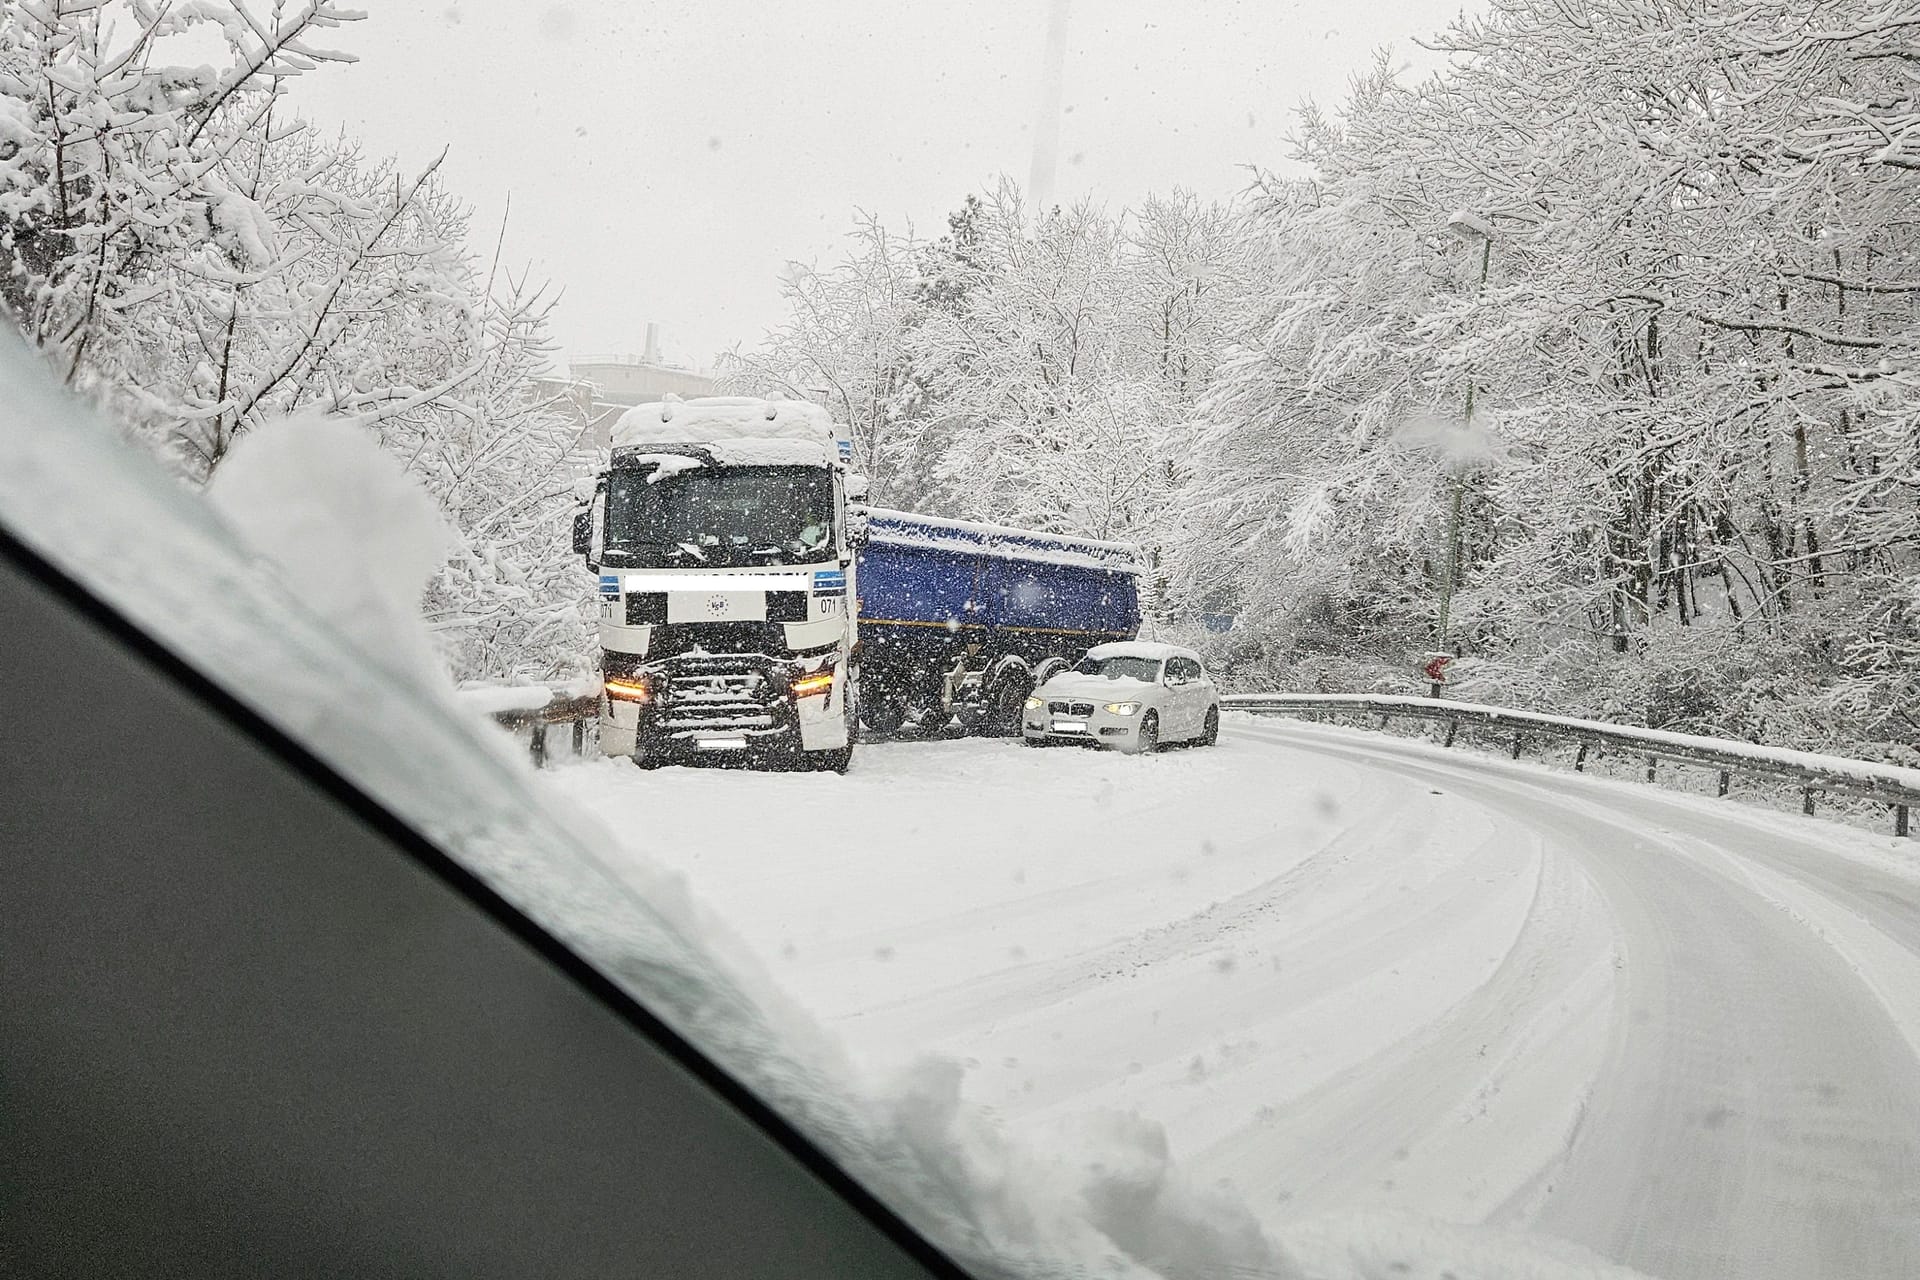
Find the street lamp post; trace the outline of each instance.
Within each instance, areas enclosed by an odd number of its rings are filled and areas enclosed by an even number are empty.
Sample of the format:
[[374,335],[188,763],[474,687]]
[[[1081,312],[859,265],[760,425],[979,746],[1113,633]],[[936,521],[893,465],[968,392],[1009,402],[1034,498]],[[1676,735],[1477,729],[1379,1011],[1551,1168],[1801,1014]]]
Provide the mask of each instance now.
[[[1460,529],[1463,509],[1464,477],[1461,463],[1456,459],[1453,465],[1447,538],[1446,569],[1441,599],[1437,633],[1437,647],[1443,651],[1447,648],[1450,631],[1450,609],[1460,570]],[[1453,213],[1447,221],[1449,230],[1470,244],[1477,242],[1481,249],[1480,269],[1475,289],[1475,297],[1483,289],[1488,277],[1494,228],[1486,219],[1465,210]],[[1463,428],[1470,431],[1474,404],[1475,380],[1470,366],[1465,398]]]

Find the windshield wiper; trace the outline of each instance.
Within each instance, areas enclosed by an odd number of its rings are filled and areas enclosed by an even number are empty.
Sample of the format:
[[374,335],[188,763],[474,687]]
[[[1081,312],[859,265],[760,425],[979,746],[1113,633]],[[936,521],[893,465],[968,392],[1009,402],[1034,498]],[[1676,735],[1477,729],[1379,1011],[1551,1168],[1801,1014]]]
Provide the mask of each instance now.
[[704,550],[697,545],[689,542],[681,541],[672,545],[668,551],[669,555],[679,554],[694,557],[704,564],[709,559]]

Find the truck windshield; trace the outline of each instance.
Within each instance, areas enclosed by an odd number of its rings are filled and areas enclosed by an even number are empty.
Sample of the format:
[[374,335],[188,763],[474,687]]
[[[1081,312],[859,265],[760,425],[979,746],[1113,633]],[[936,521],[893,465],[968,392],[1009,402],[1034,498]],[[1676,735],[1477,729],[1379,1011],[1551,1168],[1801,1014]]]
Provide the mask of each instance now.
[[1113,656],[1098,658],[1089,656],[1083,659],[1075,669],[1081,674],[1096,675],[1115,680],[1127,678],[1149,683],[1154,682],[1158,677],[1160,664],[1158,660],[1134,656]]
[[828,473],[811,467],[721,468],[704,466],[662,474],[652,467],[615,470],[608,477],[604,560],[606,564],[629,567],[733,566],[819,562],[833,557],[831,483]]

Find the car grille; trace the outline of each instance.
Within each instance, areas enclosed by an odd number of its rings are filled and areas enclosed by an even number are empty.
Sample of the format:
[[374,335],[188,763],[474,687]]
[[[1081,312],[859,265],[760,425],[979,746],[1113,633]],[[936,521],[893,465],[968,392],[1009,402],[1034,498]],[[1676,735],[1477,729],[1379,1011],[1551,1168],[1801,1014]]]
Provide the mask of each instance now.
[[1058,714],[1065,714],[1079,716],[1091,716],[1094,710],[1093,704],[1084,702],[1051,701],[1048,705],[1051,712]]
[[658,708],[660,726],[670,734],[759,734],[774,731],[776,724],[775,706],[780,696],[780,687],[761,664],[750,659],[719,657],[674,663]]

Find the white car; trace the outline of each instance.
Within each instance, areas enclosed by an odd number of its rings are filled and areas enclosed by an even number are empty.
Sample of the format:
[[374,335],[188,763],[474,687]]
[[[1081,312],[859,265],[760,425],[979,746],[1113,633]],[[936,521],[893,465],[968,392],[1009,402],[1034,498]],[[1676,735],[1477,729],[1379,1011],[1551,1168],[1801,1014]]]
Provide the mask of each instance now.
[[1076,667],[1047,679],[1025,703],[1022,736],[1028,747],[1077,742],[1145,753],[1178,741],[1211,746],[1217,739],[1219,724],[1218,692],[1193,651],[1175,646],[1142,642],[1118,642],[1093,647]]

